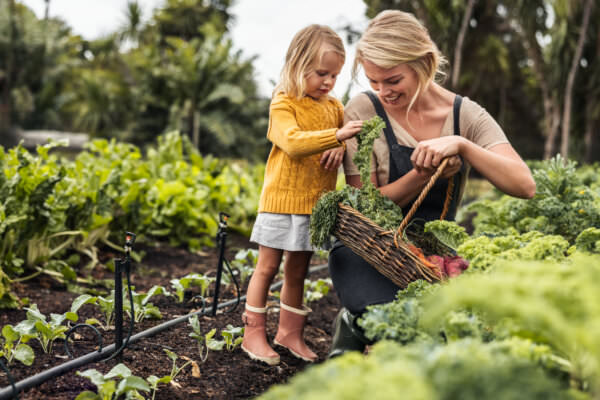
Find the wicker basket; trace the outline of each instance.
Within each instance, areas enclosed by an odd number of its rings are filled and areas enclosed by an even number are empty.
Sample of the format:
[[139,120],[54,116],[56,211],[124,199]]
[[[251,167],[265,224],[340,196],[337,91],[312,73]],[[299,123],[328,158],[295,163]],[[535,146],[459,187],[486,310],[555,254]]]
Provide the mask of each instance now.
[[[447,157],[442,162],[420,194],[403,220],[397,230],[392,231],[383,229],[368,218],[353,208],[339,202],[334,234],[340,241],[399,287],[404,288],[411,282],[421,279],[431,282],[442,280],[442,275],[437,266],[427,261],[419,249],[403,239],[406,226],[446,166],[448,161]],[[444,219],[449,207],[454,181],[450,178],[444,205],[440,219]]]

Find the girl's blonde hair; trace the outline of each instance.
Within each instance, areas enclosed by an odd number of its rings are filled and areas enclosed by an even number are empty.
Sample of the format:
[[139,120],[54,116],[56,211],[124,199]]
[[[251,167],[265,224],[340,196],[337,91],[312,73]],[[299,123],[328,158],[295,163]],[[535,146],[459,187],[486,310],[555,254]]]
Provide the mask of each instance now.
[[[342,40],[330,27],[314,24],[304,28],[297,33],[292,40],[286,54],[285,63],[280,76],[280,81],[274,90],[274,94],[284,93],[295,98],[300,98],[305,95],[306,83],[306,76],[312,71],[317,68],[322,56],[325,51],[333,51],[341,57],[343,63],[345,60],[345,51]],[[328,48],[323,47],[324,44],[328,45]]]
[[441,68],[446,65],[447,61],[430,37],[426,28],[415,18],[413,14],[396,10],[386,10],[381,12],[371,21],[357,44],[356,56],[353,65],[352,74],[355,79],[360,65],[368,61],[381,68],[388,69],[405,64],[414,70],[418,78],[418,88],[409,104],[408,111],[412,107],[418,95],[424,91],[432,81],[439,77],[442,81],[445,75]]

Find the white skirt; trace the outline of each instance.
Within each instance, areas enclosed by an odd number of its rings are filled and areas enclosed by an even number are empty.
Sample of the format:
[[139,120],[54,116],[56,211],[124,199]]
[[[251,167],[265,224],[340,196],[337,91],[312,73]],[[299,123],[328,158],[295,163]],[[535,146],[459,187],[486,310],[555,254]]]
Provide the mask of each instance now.
[[251,233],[250,241],[257,244],[272,248],[290,251],[313,251],[316,249],[311,245],[309,231],[310,215],[266,213],[263,212],[258,214]]

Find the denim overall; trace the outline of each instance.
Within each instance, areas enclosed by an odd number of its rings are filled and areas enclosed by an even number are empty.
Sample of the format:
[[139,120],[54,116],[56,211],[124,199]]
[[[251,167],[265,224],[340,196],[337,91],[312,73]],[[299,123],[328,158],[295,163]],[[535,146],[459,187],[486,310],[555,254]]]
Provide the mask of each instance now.
[[[361,314],[368,305],[385,303],[393,301],[401,288],[396,285],[338,240],[336,240],[330,252],[329,259],[329,269],[333,285],[342,304],[351,314]],[[388,183],[394,182],[410,171],[413,167],[410,158],[415,148],[399,145],[382,105],[375,94],[371,92],[366,92],[374,106],[378,116],[382,118],[386,125],[384,132],[390,151],[389,179]],[[415,213],[413,221],[427,221],[439,219],[444,205],[448,183],[448,179],[439,178],[429,192]],[[455,183],[452,198],[446,218],[448,220],[454,220],[458,204],[457,200],[461,182],[466,169],[463,162],[461,169],[455,176]],[[459,124],[459,116],[462,99],[458,94],[455,99],[453,108],[454,124],[454,135],[460,135]],[[407,214],[414,201],[402,208],[403,214]]]

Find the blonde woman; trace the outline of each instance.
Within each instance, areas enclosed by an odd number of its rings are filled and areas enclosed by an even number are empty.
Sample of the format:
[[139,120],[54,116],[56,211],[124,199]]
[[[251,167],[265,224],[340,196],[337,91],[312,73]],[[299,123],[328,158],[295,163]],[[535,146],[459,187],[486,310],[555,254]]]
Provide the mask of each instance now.
[[346,59],[343,43],[337,34],[325,26],[311,25],[298,32],[288,48],[280,82],[276,88],[270,107],[270,118],[267,136],[273,145],[267,162],[264,183],[259,204],[259,213],[252,231],[251,240],[259,245],[258,263],[249,283],[244,318],[245,329],[242,348],[251,358],[273,365],[279,363],[280,357],[269,344],[266,337],[266,301],[269,287],[278,269],[285,251],[284,282],[281,294],[279,327],[273,343],[288,349],[295,356],[309,362],[315,361],[318,357],[303,341],[303,328],[310,309],[302,304],[304,283],[313,249],[309,239],[309,220],[312,209],[321,193],[335,188],[337,169],[342,162],[344,151],[343,142],[360,131],[362,121],[351,121],[343,125],[343,105],[329,94]]
[[[485,109],[470,99],[461,97],[440,85],[435,79],[444,76],[441,68],[446,62],[425,28],[412,14],[394,10],[386,10],[377,15],[370,23],[358,43],[353,74],[361,67],[374,92],[365,92],[354,97],[346,106],[345,120],[365,120],[379,114],[386,122],[387,129],[374,143],[371,179],[381,192],[402,207],[405,214],[442,160],[449,157],[449,162],[443,174],[420,206],[414,218],[423,221],[438,219],[442,211],[449,177],[455,180],[455,188],[446,218],[453,220],[460,200],[469,169],[474,168],[500,190],[515,197],[530,198],[535,194],[535,184],[529,169],[510,144],[501,128]],[[337,318],[331,356],[342,354],[345,350],[362,350],[366,341],[353,321],[369,305],[393,301],[399,288],[344,246],[337,243],[330,253],[330,270],[336,290],[344,308]],[[344,169],[347,183],[357,187],[361,186],[358,168],[351,162],[356,150],[356,140],[349,140],[344,161]]]

